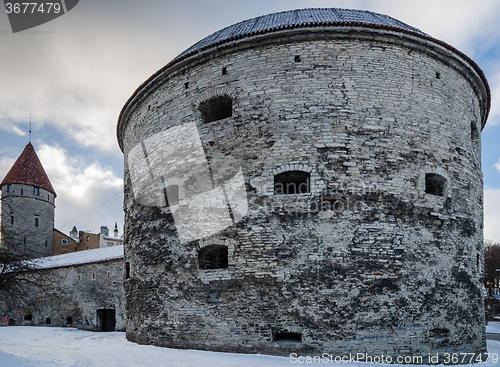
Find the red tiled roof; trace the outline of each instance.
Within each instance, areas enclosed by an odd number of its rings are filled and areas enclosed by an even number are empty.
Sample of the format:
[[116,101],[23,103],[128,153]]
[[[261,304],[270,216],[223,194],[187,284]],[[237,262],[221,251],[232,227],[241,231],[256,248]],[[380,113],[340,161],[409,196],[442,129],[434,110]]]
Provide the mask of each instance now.
[[30,141],[25,148],[3,180],[0,187],[6,184],[25,184],[35,186],[46,189],[56,195],[55,191]]

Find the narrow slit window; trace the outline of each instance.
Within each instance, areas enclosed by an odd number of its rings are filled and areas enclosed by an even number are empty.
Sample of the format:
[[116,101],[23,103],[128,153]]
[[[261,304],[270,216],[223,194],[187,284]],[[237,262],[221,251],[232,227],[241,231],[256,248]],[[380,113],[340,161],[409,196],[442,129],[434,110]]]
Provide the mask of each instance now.
[[124,275],[125,279],[129,279],[130,277],[130,263],[128,262],[126,262],[124,268]]
[[302,335],[301,333],[291,332],[279,332],[273,334],[273,341],[275,342],[288,343],[301,343],[302,341]]
[[426,194],[429,194],[439,196],[444,196],[444,190],[446,182],[446,179],[442,176],[438,174],[432,173],[426,173],[425,178],[425,190]]
[[9,193],[13,191],[12,184],[9,184],[7,187],[7,192]]
[[220,269],[228,267],[228,248],[225,246],[214,245],[216,246],[209,246],[199,250],[199,267],[202,269]]
[[35,227],[39,227],[39,220],[36,216],[34,219],[34,223]]
[[177,185],[168,185],[164,190],[164,191],[166,206],[177,205],[179,204],[179,186]]
[[39,195],[39,188],[38,187],[34,187],[34,195]]
[[473,140],[477,140],[479,137],[479,131],[477,125],[474,121],[471,121],[471,139]]
[[287,171],[279,174],[274,177],[274,188],[275,194],[280,195],[302,194],[306,193],[310,193],[310,173],[302,171]]
[[201,116],[204,123],[208,123],[216,121],[233,116],[232,115],[232,106],[233,102],[232,98],[228,95],[220,95],[212,98],[201,103],[198,108],[201,113]]

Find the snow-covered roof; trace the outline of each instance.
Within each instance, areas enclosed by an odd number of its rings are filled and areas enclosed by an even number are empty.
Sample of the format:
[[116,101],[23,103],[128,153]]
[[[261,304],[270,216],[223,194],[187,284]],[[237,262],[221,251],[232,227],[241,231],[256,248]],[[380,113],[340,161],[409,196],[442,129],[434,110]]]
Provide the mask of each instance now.
[[63,267],[107,261],[122,259],[124,255],[124,250],[123,245],[116,245],[118,246],[81,251],[59,255],[41,258],[33,260],[37,268],[45,269],[52,268]]
[[104,239],[107,239],[115,241],[119,241],[123,242],[123,238],[119,237],[113,237],[108,235],[104,235]]

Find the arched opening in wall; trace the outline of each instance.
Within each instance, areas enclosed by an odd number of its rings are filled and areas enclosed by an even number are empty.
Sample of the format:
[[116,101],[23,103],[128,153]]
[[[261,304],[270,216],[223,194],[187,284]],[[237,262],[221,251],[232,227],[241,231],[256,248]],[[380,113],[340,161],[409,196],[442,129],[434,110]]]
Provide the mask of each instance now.
[[24,320],[27,321],[31,321],[33,318],[32,314],[28,312],[28,314],[27,312],[24,316]]
[[226,118],[232,116],[232,108],[233,100],[229,95],[225,94],[211,98],[201,103],[198,107],[199,111],[201,112],[201,116],[204,123],[208,123]]
[[471,139],[473,140],[477,140],[479,137],[479,131],[477,125],[475,121],[471,121]]
[[450,330],[445,328],[434,328],[436,329],[429,330],[429,337],[448,337],[450,333]]
[[200,269],[219,269],[228,268],[228,249],[226,246],[216,245],[211,245],[213,246],[208,246],[199,250],[198,257],[199,265]]
[[9,318],[8,321],[8,326],[14,326],[15,324],[15,320],[11,318]]
[[279,195],[302,194],[306,193],[310,193],[310,173],[303,171],[286,171],[281,173],[274,176],[274,190],[275,194]]
[[279,343],[301,343],[302,341],[302,335],[301,333],[291,332],[275,332],[277,333],[273,333],[273,341]]
[[45,324],[49,325],[50,323],[51,325],[51,318],[46,318],[45,320]]
[[178,205],[179,203],[179,186],[177,185],[170,185],[165,188],[164,189],[164,193],[166,205],[168,207],[172,205]]
[[429,194],[439,196],[443,196],[444,194],[444,190],[446,182],[446,179],[442,176],[438,174],[434,173],[426,173],[425,176],[425,190],[426,194]]
[[66,324],[68,325],[72,325],[73,323],[73,318],[70,316],[66,318]]

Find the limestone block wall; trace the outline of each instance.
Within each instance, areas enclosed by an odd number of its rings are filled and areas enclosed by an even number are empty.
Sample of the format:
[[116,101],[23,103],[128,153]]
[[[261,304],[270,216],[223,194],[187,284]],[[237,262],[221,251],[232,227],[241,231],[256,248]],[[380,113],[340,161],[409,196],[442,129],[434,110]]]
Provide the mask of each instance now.
[[[426,355],[432,352],[482,352],[486,350],[482,292],[483,240],[481,146],[479,133],[485,116],[479,79],[463,60],[429,41],[376,30],[347,29],[312,32],[285,32],[269,37],[257,37],[181,62],[142,88],[146,91],[123,118],[120,139],[125,157],[125,261],[131,272],[125,282],[127,305],[127,339],[141,343],[172,347],[273,354],[369,353]],[[170,209],[140,204],[135,200],[127,154],[147,138],[187,123],[196,123],[209,165],[212,169],[236,162],[243,170],[249,209],[242,220],[213,236],[181,244]],[[281,196],[274,193],[275,176],[290,170],[309,173],[309,192]],[[219,95],[232,98],[232,116],[204,124],[199,104]],[[227,248],[227,268],[203,269],[198,255],[208,246]]]
[[36,193],[34,186],[19,184],[12,184],[12,191],[8,192],[8,185],[3,185],[1,189],[2,193],[1,204],[1,221],[2,231],[7,242],[18,247],[17,248],[34,258],[53,255],[53,238],[54,218],[55,198],[53,193],[42,188],[38,188]]

